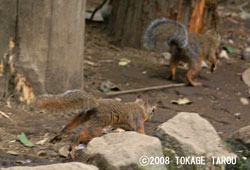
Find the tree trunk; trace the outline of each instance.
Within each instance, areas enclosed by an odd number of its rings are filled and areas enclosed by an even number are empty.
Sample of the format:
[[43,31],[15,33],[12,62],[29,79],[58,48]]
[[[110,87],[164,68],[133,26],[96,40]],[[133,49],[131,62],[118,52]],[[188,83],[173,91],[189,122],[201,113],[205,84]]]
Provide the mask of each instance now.
[[212,28],[212,29],[216,28],[217,23],[216,22],[218,17],[216,11],[217,6],[214,0],[153,0],[136,0],[138,1],[130,0],[116,0],[112,2],[112,12],[109,27],[109,33],[113,36],[114,42],[122,46],[127,46],[139,48],[142,46],[142,39],[144,32],[151,21],[157,18],[161,18],[165,17],[171,19],[177,20],[183,23],[187,26],[189,32],[194,32],[201,33],[205,27]]
[[[50,93],[54,94],[63,92],[69,89],[81,89],[83,86],[83,65],[85,13],[85,0],[71,0],[73,1],[63,0],[54,1],[48,0],[6,0],[0,3],[0,13],[3,13],[7,18],[0,17],[0,21],[4,20],[4,27],[1,21],[0,31],[3,26],[3,32],[0,32],[0,38],[5,40],[0,46],[0,60],[0,88],[3,88],[0,92],[1,97],[8,98],[14,96],[20,100],[29,103],[33,101],[35,95],[46,93]],[[6,10],[3,9],[12,9]]]

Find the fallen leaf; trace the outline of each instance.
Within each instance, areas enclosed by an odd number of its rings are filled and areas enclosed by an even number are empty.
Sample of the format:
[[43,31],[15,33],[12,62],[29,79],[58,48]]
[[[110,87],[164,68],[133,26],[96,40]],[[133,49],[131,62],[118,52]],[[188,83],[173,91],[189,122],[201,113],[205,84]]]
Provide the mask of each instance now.
[[13,143],[17,141],[15,140],[11,140],[13,141],[9,141],[8,143]]
[[183,99],[173,100],[171,102],[172,104],[183,105],[191,104],[193,102],[191,101],[187,98],[181,98]]
[[26,146],[31,147],[32,147],[35,145],[27,139],[26,135],[22,132],[21,135],[18,136],[18,140],[23,144]]
[[7,151],[6,153],[13,155],[18,155],[20,154],[14,151]]
[[131,62],[129,59],[123,58],[119,61],[119,66],[125,66]]
[[37,142],[35,143],[38,145],[42,145],[50,138],[44,138],[44,139]]
[[123,101],[122,100],[121,98],[115,98],[115,100],[119,101]]
[[87,60],[84,61],[84,62],[89,65],[93,66],[97,66],[99,65],[91,61]]
[[224,48],[227,52],[232,53],[234,52],[234,49],[231,47],[227,45],[225,46],[224,47]]

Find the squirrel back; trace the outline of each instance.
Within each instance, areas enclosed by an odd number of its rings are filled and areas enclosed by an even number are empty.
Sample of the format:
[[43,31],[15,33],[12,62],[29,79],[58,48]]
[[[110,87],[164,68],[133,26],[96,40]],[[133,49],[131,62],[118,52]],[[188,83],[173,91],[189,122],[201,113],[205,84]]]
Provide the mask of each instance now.
[[[177,21],[166,19],[168,18],[163,18],[161,19],[157,19],[152,22],[151,23],[147,28],[144,37],[144,46],[147,48],[155,48],[158,46],[169,45],[167,46],[175,45],[179,48],[183,48],[187,46],[188,42],[188,33],[186,27],[181,23]],[[175,27],[173,28],[168,27],[171,25]],[[173,31],[175,32],[171,32],[171,28]]]
[[88,110],[97,108],[99,104],[97,99],[90,95],[83,92],[84,91],[76,90],[69,90],[65,92],[65,93],[57,95],[45,95],[38,97],[37,101],[36,102],[36,106],[43,109],[52,110],[58,110],[62,111],[73,110],[83,110],[87,109]]

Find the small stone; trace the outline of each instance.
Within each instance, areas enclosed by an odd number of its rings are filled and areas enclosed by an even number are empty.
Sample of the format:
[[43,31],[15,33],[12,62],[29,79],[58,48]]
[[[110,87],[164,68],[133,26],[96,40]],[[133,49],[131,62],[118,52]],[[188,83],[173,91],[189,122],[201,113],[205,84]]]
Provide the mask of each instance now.
[[246,60],[250,61],[250,47],[246,47],[248,48],[245,48],[243,52],[243,56],[242,56],[244,60]]
[[248,105],[249,103],[249,102],[247,98],[242,98],[244,97],[240,98],[241,103],[244,105]]
[[229,59],[229,57],[226,50],[222,50],[220,54],[219,53],[219,58],[224,59]]
[[86,148],[84,144],[79,144],[76,149],[76,151],[81,150],[85,150]]
[[64,146],[60,148],[59,151],[59,155],[63,157],[68,158],[69,154],[69,147],[68,146]]
[[42,150],[43,151],[39,151],[37,154],[37,156],[46,156],[47,155],[46,151]]
[[163,54],[162,52],[162,56],[165,58],[163,59],[170,60],[171,56],[171,53],[167,52],[164,52]]
[[202,68],[208,68],[208,66],[206,62],[202,61],[201,65],[202,63],[201,67],[202,65]]

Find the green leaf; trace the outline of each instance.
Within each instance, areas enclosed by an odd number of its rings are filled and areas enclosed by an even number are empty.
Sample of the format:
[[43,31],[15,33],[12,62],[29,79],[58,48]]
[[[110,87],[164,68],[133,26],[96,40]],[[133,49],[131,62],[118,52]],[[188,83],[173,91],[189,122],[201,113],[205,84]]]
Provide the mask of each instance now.
[[224,48],[227,52],[232,53],[234,52],[234,49],[231,47],[226,45]]
[[26,146],[31,147],[32,147],[35,145],[29,141],[24,133],[22,131],[21,135],[18,136],[18,140],[23,144]]

